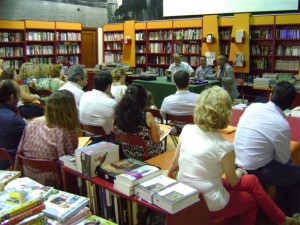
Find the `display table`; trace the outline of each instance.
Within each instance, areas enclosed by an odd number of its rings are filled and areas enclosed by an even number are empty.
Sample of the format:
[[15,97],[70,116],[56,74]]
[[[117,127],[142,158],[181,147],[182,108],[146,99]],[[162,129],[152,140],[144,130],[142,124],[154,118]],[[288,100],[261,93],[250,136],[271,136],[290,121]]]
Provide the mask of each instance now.
[[[157,107],[160,108],[164,98],[176,92],[176,86],[174,82],[168,82],[165,77],[157,77],[157,79],[155,80],[148,81],[142,80],[138,80],[138,79],[133,81],[134,84],[142,84],[145,88],[146,90],[150,91],[153,95],[154,100]],[[207,86],[220,85],[220,82],[216,80],[209,80],[208,83],[196,85],[190,85],[189,88],[190,91],[196,93],[201,93]]]

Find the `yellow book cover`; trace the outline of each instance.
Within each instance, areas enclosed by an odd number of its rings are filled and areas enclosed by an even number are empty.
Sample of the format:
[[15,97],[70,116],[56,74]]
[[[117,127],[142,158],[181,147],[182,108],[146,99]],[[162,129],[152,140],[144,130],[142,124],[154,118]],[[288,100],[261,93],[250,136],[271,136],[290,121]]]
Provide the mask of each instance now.
[[14,171],[0,170],[0,190],[3,189],[4,186],[11,181],[21,176],[21,172],[19,171]]

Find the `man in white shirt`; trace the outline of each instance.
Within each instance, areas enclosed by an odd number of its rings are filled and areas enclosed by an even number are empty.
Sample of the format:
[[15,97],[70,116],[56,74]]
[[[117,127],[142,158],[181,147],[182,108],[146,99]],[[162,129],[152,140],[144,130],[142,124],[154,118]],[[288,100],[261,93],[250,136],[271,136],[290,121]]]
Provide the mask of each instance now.
[[296,96],[296,91],[294,85],[284,81],[277,84],[274,89],[269,103],[254,103],[247,108],[240,119],[237,128],[234,143],[234,148],[236,155],[236,163],[238,167],[245,169],[251,174],[255,174],[263,185],[276,185],[276,201],[281,209],[289,216],[300,212],[300,166],[291,162],[290,145],[290,126],[283,111],[292,106]]
[[80,101],[79,110],[79,117],[82,124],[88,125],[99,126],[103,127],[107,135],[111,135],[111,130],[113,126],[114,108],[117,102],[113,98],[111,91],[112,77],[108,71],[104,71],[104,70],[97,73],[94,78],[94,90],[90,91],[84,93]]
[[[170,65],[168,70],[171,71],[171,76],[174,77],[174,74],[178,71],[184,71],[188,72],[189,76],[194,76],[194,70],[188,63],[184,62],[181,61],[181,57],[178,53],[174,53],[172,56],[173,63]],[[173,78],[172,80],[174,80]]]
[[86,70],[84,65],[77,64],[70,67],[68,73],[68,79],[67,83],[62,86],[59,90],[69,90],[74,96],[77,108],[78,110],[79,108],[79,103],[82,96],[84,92],[82,89],[83,89],[83,87],[87,85],[87,70]]
[[[200,94],[193,93],[189,91],[189,74],[185,71],[177,71],[174,75],[174,79],[176,86],[177,90],[176,93],[171,95],[164,98],[163,102],[161,106],[161,112],[163,117],[165,118],[166,114],[179,115],[193,115],[194,109],[198,99],[199,95]],[[184,125],[180,124],[176,124],[177,133],[180,133],[181,129]]]

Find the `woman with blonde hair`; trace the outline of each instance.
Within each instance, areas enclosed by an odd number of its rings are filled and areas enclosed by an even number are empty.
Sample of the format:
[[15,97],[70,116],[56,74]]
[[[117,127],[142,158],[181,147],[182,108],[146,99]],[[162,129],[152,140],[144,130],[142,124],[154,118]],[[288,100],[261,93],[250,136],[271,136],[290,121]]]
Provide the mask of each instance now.
[[[247,175],[246,171],[235,167],[235,155],[232,143],[224,139],[219,132],[220,129],[225,129],[228,125],[232,107],[232,101],[227,91],[220,87],[215,86],[201,92],[194,113],[194,125],[185,125],[180,136],[175,156],[168,173],[168,176],[172,176],[178,169],[177,181],[181,182],[197,189],[203,196],[212,217],[216,222],[231,217],[240,216],[240,225],[254,225],[256,221],[256,217],[259,206],[274,224],[300,224],[294,219],[286,216],[283,212],[264,191],[256,176],[252,175]],[[225,172],[226,178],[221,178]]]
[[111,73],[113,78],[113,82],[111,86],[111,92],[114,97],[114,98],[117,102],[121,102],[120,101],[124,95],[127,88],[127,87],[125,84],[126,74],[126,72],[123,68],[119,67],[118,67],[111,71]]
[[[36,118],[29,123],[25,129],[20,142],[17,153],[29,158],[43,159],[58,160],[59,157],[74,152],[78,145],[78,139],[77,134],[80,130],[80,128],[75,100],[73,95],[70,91],[64,90],[58,90],[50,96],[45,107],[45,116]],[[49,174],[41,173],[38,171],[34,171],[28,168],[23,168],[25,176],[30,177],[44,185],[53,186],[57,178],[54,174],[50,173]],[[18,157],[15,164],[15,169],[19,170],[21,166]]]
[[64,76],[64,72],[62,64],[53,64],[55,65],[51,65],[50,70],[50,75],[51,79],[50,84],[50,90],[52,93],[56,91],[65,84],[65,81],[63,80]]

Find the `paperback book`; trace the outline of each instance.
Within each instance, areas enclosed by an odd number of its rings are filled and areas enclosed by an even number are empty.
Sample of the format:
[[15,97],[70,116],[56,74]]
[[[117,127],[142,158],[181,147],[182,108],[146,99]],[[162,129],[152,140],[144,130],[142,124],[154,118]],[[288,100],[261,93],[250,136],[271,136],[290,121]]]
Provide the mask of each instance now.
[[125,184],[123,185],[133,186],[150,179],[157,176],[161,174],[162,171],[158,167],[148,164],[150,165],[144,165],[132,170],[130,170],[124,173],[120,174],[116,176],[116,180],[120,181],[121,182]]
[[0,190],[2,190],[6,184],[15,179],[21,176],[21,172],[19,171],[12,171],[4,170],[0,170]]
[[56,220],[60,222],[64,222],[73,216],[85,207],[86,207],[89,202],[88,198],[69,193],[62,191],[58,191],[58,193],[54,194],[49,197],[47,201],[45,201],[46,209],[42,211],[46,216],[52,219]]
[[48,225],[75,225],[84,220],[90,216],[91,216],[91,210],[87,207],[84,208],[78,212],[73,216],[69,219],[64,222],[61,222],[48,218]]
[[32,225],[30,224],[37,225],[47,225],[47,219],[45,215],[41,212],[39,213],[38,213],[27,218],[18,223],[18,225]]
[[171,186],[153,195],[153,204],[173,214],[199,201],[199,197],[198,196],[199,194],[197,190],[193,188],[181,183],[177,183],[177,184]]
[[234,56],[234,66],[239,67],[243,67],[243,66],[245,59],[244,54],[242,53],[235,53]]
[[177,181],[168,177],[164,175],[159,175],[161,176],[158,176],[146,181],[139,184],[134,187],[134,192],[137,197],[142,199],[150,203],[153,203],[153,195],[158,192],[168,187],[177,183]]
[[117,225],[116,223],[112,222],[100,217],[95,215],[91,215],[91,216],[79,223],[77,224],[80,225],[92,224],[107,225]]
[[64,166],[74,170],[76,170],[76,163],[75,154],[70,154],[72,155],[66,155],[59,157],[59,160],[62,162]]
[[130,196],[134,195],[134,187],[132,186],[125,185],[121,182],[117,180],[115,180],[114,183],[114,188],[118,190],[120,192],[127,196]]

